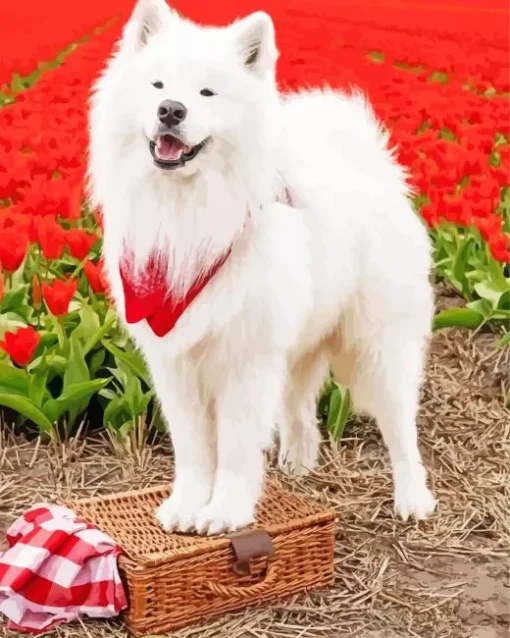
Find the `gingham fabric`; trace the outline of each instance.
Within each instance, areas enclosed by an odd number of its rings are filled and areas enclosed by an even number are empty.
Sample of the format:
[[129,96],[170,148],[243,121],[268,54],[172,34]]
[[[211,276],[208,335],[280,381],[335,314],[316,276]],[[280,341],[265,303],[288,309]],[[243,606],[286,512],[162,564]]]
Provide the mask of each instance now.
[[0,556],[0,611],[9,619],[8,628],[33,633],[45,632],[63,622],[69,622],[83,615],[106,618],[117,615],[127,604],[117,565],[117,558],[121,551],[120,547],[109,537],[81,519],[65,507],[42,504],[33,507],[12,524],[7,533],[8,550]]

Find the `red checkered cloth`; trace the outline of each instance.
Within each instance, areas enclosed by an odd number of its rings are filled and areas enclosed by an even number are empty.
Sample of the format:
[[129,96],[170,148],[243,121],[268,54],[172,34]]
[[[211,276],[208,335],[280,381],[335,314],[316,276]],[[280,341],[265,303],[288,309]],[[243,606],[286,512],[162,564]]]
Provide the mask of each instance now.
[[62,622],[69,622],[83,615],[106,618],[115,616],[128,605],[117,567],[117,558],[122,550],[113,540],[93,526],[75,516],[71,510],[59,505],[35,505],[13,524],[7,532],[8,549],[0,558],[0,611],[9,619],[8,628],[33,633],[46,632]]

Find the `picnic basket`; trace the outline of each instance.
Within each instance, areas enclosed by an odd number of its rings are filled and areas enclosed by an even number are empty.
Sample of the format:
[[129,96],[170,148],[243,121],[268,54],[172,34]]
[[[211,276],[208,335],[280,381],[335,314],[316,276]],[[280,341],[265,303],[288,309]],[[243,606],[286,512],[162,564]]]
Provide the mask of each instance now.
[[333,583],[334,515],[317,504],[290,493],[273,481],[269,481],[257,510],[257,522],[245,531],[227,536],[201,537],[197,535],[170,534],[161,529],[154,516],[155,509],[169,495],[170,487],[158,487],[76,501],[71,504],[76,513],[115,539],[125,553],[119,558],[119,569],[126,588],[129,604],[125,619],[127,629],[136,636],[166,633],[232,611],[274,600],[294,593]]

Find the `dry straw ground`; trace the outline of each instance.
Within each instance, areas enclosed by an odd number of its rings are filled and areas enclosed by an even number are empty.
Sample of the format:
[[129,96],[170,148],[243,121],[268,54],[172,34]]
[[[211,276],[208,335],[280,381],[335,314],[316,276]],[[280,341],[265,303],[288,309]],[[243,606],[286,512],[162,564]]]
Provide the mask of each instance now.
[[[508,467],[510,458],[510,419],[504,404],[509,391],[510,352],[495,350],[496,336],[447,331],[433,336],[419,422],[422,452],[431,471],[431,481],[441,504],[438,514],[424,524],[403,524],[393,517],[390,469],[379,435],[372,423],[359,419],[348,428],[346,440],[340,445],[324,445],[321,469],[301,481],[287,481],[290,488],[326,503],[337,513],[336,580],[334,588],[222,619],[201,628],[194,628],[172,634],[176,638],[337,638],[354,635],[369,638],[421,637],[426,638],[503,638],[509,636],[510,586],[509,580],[510,522]],[[0,446],[0,532],[4,531],[17,515],[34,502],[72,495],[87,496],[162,483],[171,477],[171,460],[166,442],[146,449],[136,458],[121,460],[111,453],[108,443],[98,438],[80,439],[52,449],[17,438],[4,426]],[[57,629],[52,635],[62,637],[125,637],[121,623],[87,622]],[[2,630],[10,638],[15,634]]]

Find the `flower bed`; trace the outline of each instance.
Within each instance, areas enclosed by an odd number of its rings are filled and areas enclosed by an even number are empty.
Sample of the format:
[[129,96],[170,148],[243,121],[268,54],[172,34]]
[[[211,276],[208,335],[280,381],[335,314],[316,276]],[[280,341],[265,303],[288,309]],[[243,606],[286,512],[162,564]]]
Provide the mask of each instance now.
[[[510,230],[508,48],[505,38],[505,7],[497,0],[471,13],[457,0],[442,8],[440,25],[435,3],[410,9],[409,3],[374,7],[349,0],[321,0],[320,8],[311,0],[280,2],[277,8],[267,6],[275,16],[282,54],[279,73],[282,89],[327,82],[337,88],[356,84],[366,90],[398,149],[400,160],[409,167],[415,206],[429,228],[434,242],[437,277],[447,280],[464,296],[467,306],[445,310],[436,317],[435,328],[453,325],[478,328],[490,321],[496,328],[510,319],[509,234]],[[131,347],[117,322],[105,291],[100,258],[101,216],[83,201],[86,144],[86,107],[90,85],[120,32],[119,21],[78,46],[58,68],[43,73],[29,90],[18,92],[0,112],[0,403],[50,435],[75,428],[87,409],[99,410],[113,437],[120,440],[149,417],[158,419],[150,408],[153,395],[143,363]],[[47,31],[34,25],[24,38],[34,44],[30,51],[4,39],[0,56],[8,73],[26,74],[63,45],[127,9],[121,0],[105,0],[72,17],[55,4],[54,11],[68,27]],[[340,435],[348,413],[341,389],[331,386],[322,405],[333,433]],[[235,16],[234,5],[226,0],[215,7],[194,5],[188,12],[192,18],[221,22]],[[242,12],[257,8],[247,0],[235,10]],[[501,345],[509,342],[508,333],[502,335]]]
[[45,2],[37,2],[33,0],[20,0],[16,2],[3,2],[0,8],[1,37],[0,42],[0,89],[8,92],[22,88],[26,79],[30,79],[42,65],[59,63],[62,53],[69,49],[73,44],[93,35],[96,30],[100,29],[113,20],[126,17],[130,5],[123,0],[90,0],[85,3],[74,3],[67,0],[52,0]]

